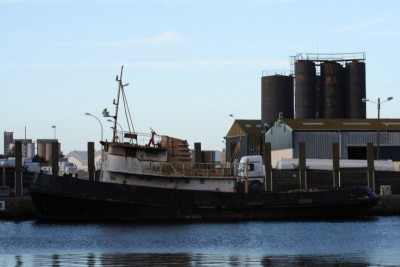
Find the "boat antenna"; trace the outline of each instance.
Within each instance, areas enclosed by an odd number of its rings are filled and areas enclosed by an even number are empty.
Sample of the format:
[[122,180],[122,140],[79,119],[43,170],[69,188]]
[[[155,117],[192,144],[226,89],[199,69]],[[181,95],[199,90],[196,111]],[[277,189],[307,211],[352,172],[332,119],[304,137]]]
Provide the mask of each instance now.
[[120,95],[122,84],[123,64],[121,67],[121,70],[120,77],[116,76],[116,81],[119,82],[117,98],[117,102],[114,104],[116,105],[116,109],[114,119],[113,137],[113,142],[116,142],[117,134],[117,125],[118,115],[119,103]]
[[122,79],[123,72],[123,68],[124,66],[122,64],[121,68],[121,72],[119,78],[117,74],[116,79],[119,85],[118,90],[117,100],[115,104],[116,106],[116,110],[114,118],[113,138],[113,142],[116,142],[117,136],[117,125],[119,105],[120,97],[120,96],[122,92],[122,96],[124,105],[125,113],[127,120],[129,131],[131,134],[133,130],[134,131],[132,120],[127,101],[126,96],[124,90],[124,86],[128,86],[130,84],[123,84]]

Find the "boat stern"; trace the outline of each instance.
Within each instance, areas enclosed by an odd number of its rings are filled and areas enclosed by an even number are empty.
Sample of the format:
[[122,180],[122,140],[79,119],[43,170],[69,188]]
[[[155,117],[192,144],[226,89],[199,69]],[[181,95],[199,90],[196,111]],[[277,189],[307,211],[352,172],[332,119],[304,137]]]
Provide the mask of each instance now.
[[375,193],[370,187],[366,186],[358,186],[354,188],[354,196],[359,200],[366,203],[368,207],[368,208],[372,208],[374,206],[379,202],[380,198],[380,196]]

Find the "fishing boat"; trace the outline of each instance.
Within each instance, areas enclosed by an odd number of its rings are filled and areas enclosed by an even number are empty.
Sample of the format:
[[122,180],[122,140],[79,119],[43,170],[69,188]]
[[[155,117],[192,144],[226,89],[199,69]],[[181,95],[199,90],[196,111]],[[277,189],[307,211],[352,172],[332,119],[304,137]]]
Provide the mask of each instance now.
[[[263,162],[251,162],[247,159],[238,165],[232,164],[211,167],[200,163],[192,163],[191,154],[186,140],[157,134],[152,128],[150,134],[139,134],[134,130],[122,81],[122,66],[120,76],[116,79],[119,83],[117,97],[114,101],[116,111],[112,117],[106,109],[102,115],[114,118],[113,136],[111,141],[102,141],[103,152],[101,166],[96,179],[83,179],[70,176],[60,176],[44,174],[37,174],[30,188],[30,195],[41,219],[48,220],[91,221],[177,221],[208,220],[299,219],[342,218],[367,215],[369,209],[378,203],[379,198],[369,187],[361,186],[346,188],[331,188],[303,190],[295,189],[282,192],[269,190],[264,186],[267,181],[263,171]],[[120,103],[121,98],[128,120],[128,131],[123,134],[117,131]],[[248,175],[257,170],[262,174]]]

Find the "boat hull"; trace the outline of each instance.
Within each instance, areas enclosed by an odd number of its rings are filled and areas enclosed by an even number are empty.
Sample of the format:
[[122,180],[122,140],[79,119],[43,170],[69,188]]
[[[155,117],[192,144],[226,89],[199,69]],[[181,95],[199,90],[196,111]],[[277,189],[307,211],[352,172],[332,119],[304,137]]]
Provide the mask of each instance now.
[[46,220],[91,221],[145,221],[208,220],[241,220],[264,219],[339,219],[367,215],[369,209],[378,202],[379,197],[367,187],[339,188],[328,190],[318,190],[283,192],[228,192],[183,190],[98,182],[66,177],[55,177],[47,175],[39,175],[33,182],[30,189],[32,199],[41,219]]

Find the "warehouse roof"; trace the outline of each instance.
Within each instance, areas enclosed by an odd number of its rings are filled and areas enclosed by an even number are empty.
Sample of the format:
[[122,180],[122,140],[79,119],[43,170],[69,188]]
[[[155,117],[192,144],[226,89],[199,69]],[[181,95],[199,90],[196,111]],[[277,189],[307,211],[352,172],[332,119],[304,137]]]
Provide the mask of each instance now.
[[[349,131],[376,131],[378,119],[283,119],[275,123],[283,123],[287,125],[291,128],[295,130],[310,131],[317,131],[321,130],[326,131],[336,131],[340,130]],[[380,119],[380,129],[390,131],[400,131],[400,119]]]
[[246,120],[236,119],[227,134],[227,137],[243,135],[250,134],[260,134],[263,129],[262,127],[261,120]]

